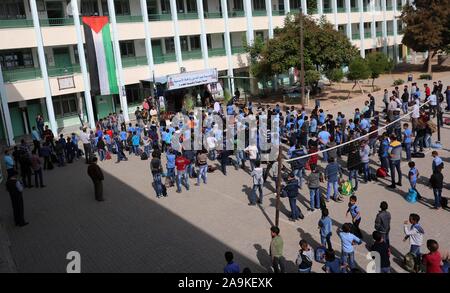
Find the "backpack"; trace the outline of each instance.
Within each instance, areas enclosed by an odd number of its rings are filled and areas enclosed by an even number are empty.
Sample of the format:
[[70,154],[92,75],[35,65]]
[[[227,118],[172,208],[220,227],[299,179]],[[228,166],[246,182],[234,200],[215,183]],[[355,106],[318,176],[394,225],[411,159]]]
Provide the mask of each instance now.
[[383,178],[387,176],[387,172],[385,168],[381,167],[377,169],[376,174],[377,177]]
[[341,189],[340,193],[345,196],[349,196],[353,194],[353,187],[351,182],[349,181],[344,181],[341,185]]
[[425,154],[421,152],[413,152],[411,155],[412,158],[424,158],[425,156]]
[[412,252],[411,254],[410,252],[406,254],[404,258],[403,263],[405,269],[410,272],[415,272],[417,265],[417,261],[416,257]]
[[148,156],[146,152],[143,152],[140,157],[141,160],[148,160]]
[[112,153],[108,152],[107,151],[105,159],[108,160],[109,160],[113,157],[111,157],[111,154]]
[[409,202],[412,203],[416,203],[417,201],[417,193],[414,189],[410,188],[408,192],[408,194],[407,194],[405,199]]
[[320,246],[316,248],[315,253],[315,259],[317,262],[324,263],[325,261],[325,257],[326,247],[322,246]]
[[441,197],[440,203],[442,208],[448,208],[448,198],[444,197]]

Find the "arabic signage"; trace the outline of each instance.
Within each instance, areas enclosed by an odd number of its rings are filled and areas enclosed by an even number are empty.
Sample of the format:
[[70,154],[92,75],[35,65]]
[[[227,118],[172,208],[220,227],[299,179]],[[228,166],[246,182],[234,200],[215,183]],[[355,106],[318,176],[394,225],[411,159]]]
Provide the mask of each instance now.
[[177,74],[169,75],[167,77],[167,89],[170,90],[178,89],[205,84],[214,83],[218,82],[218,74],[217,69],[207,69],[205,70],[195,71]]

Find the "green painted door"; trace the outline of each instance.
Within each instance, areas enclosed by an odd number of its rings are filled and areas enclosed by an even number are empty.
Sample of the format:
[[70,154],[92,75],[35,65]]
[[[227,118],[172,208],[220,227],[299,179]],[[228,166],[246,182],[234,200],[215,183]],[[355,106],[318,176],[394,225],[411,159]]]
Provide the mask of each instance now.
[[161,40],[153,40],[152,43],[152,49],[153,57],[158,57],[163,55],[161,44]]
[[67,73],[71,73],[72,65],[69,50],[68,48],[54,48],[53,50],[55,65],[58,71],[61,71],[60,74],[66,73],[65,69],[70,71]]
[[112,96],[108,95],[109,96],[96,96],[95,99],[96,106],[97,112],[97,116],[99,120],[107,116],[111,113],[113,112],[113,101]]
[[36,116],[42,113],[40,101],[36,103],[28,103],[27,105],[28,119],[30,127],[30,132],[33,126],[37,127],[36,122]]
[[16,137],[21,136],[25,134],[25,130],[24,126],[22,113],[18,107],[10,107],[10,111],[11,121],[12,124],[14,137]]

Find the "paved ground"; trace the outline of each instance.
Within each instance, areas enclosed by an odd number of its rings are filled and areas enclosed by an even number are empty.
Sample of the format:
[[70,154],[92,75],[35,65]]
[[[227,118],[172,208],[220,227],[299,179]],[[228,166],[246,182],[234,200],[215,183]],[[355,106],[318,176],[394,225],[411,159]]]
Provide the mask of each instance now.
[[[191,191],[176,194],[174,189],[169,189],[169,198],[157,199],[151,185],[148,162],[132,157],[130,161],[117,164],[110,160],[100,164],[105,174],[104,188],[107,201],[102,203],[94,202],[93,187],[86,173],[86,165],[81,160],[67,167],[45,172],[46,189],[27,189],[24,194],[26,217],[31,224],[21,229],[13,227],[11,205],[6,192],[2,189],[0,199],[0,219],[9,235],[11,250],[18,272],[65,272],[67,263],[66,254],[70,251],[81,252],[81,272],[221,272],[224,264],[223,253],[229,249],[233,251],[237,262],[243,267],[248,266],[254,271],[265,272],[271,264],[268,255],[270,239],[269,229],[275,216],[275,201],[273,182],[269,181],[264,189],[265,199],[262,206],[251,207],[247,205],[251,187],[251,179],[246,171],[230,169],[226,177],[217,171],[208,176],[208,185],[194,186],[191,179]],[[369,244],[374,221],[380,201],[387,200],[392,216],[391,242],[393,250],[392,267],[395,272],[404,272],[399,265],[400,258],[408,249],[408,243],[403,241],[403,222],[412,211],[422,216],[422,224],[426,232],[426,239],[435,238],[443,249],[449,249],[450,237],[450,214],[448,210],[430,210],[433,196],[427,185],[431,170],[431,154],[427,152],[427,157],[416,161],[421,174],[419,190],[425,198],[424,202],[410,204],[403,199],[407,190],[406,177],[402,189],[394,191],[387,189],[388,181],[361,185],[357,193],[362,213],[361,227]],[[288,221],[289,205],[286,199],[282,200],[280,222],[281,234],[285,242],[285,256],[288,261],[288,270],[294,273],[299,239],[306,239],[315,248],[320,240],[317,225],[321,212],[307,212],[309,197],[304,188],[299,199],[299,205],[306,216],[304,220],[294,223]],[[329,203],[330,214],[333,219],[333,231],[350,219],[345,217],[347,203]],[[442,129],[444,149],[440,151],[446,164],[450,164],[450,128]],[[350,113],[354,107],[362,105],[362,98],[336,105],[332,110]],[[356,259],[359,266],[365,269],[367,248],[365,243],[356,248]],[[332,238],[335,249],[340,252],[339,240],[335,232]],[[447,166],[443,171],[448,184],[450,172]],[[320,264],[314,263],[313,268],[314,272],[321,272]],[[443,195],[449,197],[449,190],[447,185]],[[406,162],[401,168],[406,172]]]

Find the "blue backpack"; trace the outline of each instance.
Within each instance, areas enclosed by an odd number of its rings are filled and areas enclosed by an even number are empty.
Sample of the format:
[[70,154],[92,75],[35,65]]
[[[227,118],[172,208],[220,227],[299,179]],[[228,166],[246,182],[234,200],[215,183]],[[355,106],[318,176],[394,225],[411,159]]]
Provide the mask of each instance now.
[[417,201],[417,193],[414,189],[410,188],[407,195],[406,196],[406,200],[411,203],[416,203]]
[[325,263],[325,257],[326,247],[322,246],[320,246],[316,248],[315,253],[315,259],[316,261],[321,263]]

